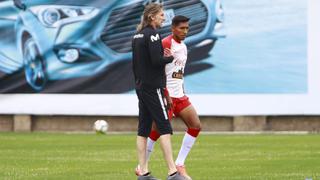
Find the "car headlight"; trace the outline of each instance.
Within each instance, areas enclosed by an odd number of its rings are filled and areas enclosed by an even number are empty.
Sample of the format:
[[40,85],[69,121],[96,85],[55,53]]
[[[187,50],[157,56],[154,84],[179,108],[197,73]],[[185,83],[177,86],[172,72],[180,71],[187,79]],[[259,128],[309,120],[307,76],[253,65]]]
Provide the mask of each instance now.
[[65,22],[71,23],[92,18],[93,17],[98,14],[99,10],[97,8],[91,7],[66,6],[45,5],[41,6],[37,6],[29,8],[38,18],[40,22],[44,25],[48,27],[56,27]]
[[59,21],[61,17],[61,15],[57,9],[51,8],[50,9],[46,9],[42,14],[42,19],[45,24],[49,26],[51,26],[55,23]]
[[220,0],[216,0],[216,4],[215,9],[217,19],[219,22],[223,22],[224,20],[224,11],[222,7],[221,1]]
[[70,49],[60,49],[58,53],[59,59],[63,61],[63,62],[72,63],[78,60],[79,56],[79,51],[77,49],[73,49],[74,48]]

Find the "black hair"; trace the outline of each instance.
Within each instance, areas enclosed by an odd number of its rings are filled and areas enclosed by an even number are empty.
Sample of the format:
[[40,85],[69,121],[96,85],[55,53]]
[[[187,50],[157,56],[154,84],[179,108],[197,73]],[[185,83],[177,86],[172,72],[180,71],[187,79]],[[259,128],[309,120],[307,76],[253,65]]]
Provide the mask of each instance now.
[[178,23],[187,22],[191,19],[189,18],[184,16],[178,15],[179,16],[175,16],[172,20],[172,26],[176,26],[180,24]]

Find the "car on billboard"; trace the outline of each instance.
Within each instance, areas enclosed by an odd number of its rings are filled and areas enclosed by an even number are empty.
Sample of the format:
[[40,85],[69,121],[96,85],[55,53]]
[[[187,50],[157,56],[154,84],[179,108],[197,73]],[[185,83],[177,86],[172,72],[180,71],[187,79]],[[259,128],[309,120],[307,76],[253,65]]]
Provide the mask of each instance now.
[[[94,0],[90,1],[84,0],[8,0],[6,1],[0,1],[0,71],[9,75],[19,70],[24,70],[27,83],[36,91],[42,90],[48,80],[59,80],[93,75],[114,63],[121,61],[131,61],[131,39],[136,30],[136,26],[139,22],[145,5],[154,1],[146,0]],[[185,41],[189,50],[203,50],[209,52],[214,45],[217,39],[225,36],[224,29],[224,12],[220,0],[164,0],[156,2],[162,2],[165,10],[166,20],[163,27],[159,31],[163,37],[170,34],[170,22],[173,16],[178,15],[183,15],[191,18],[190,23],[190,29],[188,37]]]

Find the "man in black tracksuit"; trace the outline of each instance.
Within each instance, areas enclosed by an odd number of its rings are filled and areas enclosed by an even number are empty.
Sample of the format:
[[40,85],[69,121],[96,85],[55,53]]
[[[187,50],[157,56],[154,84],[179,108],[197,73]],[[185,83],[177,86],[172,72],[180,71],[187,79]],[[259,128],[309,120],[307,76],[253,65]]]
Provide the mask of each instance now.
[[183,178],[177,171],[172,155],[171,138],[172,130],[165,105],[164,95],[163,91],[166,86],[165,65],[173,61],[173,57],[170,50],[166,49],[163,49],[160,34],[155,30],[161,26],[165,19],[162,4],[152,3],[145,7],[140,24],[138,26],[137,31],[132,40],[133,64],[133,69],[137,94],[139,101],[139,120],[137,141],[137,145],[139,164],[139,168],[136,169],[136,175],[138,175],[138,180],[153,180],[157,179],[150,175],[148,168],[148,163],[146,159],[146,152],[147,138],[151,131],[153,121],[154,120],[160,134],[160,143],[168,169],[168,180],[179,180]]
[[154,120],[161,134],[172,134],[172,130],[169,121],[167,121],[168,117],[166,112],[163,94],[163,90],[166,86],[165,65],[173,61],[173,57],[164,57],[163,54],[164,50],[163,50],[161,38],[158,32],[150,26],[147,26],[133,37],[133,70],[135,78],[136,87],[136,91],[139,99],[139,115],[142,115],[143,119],[139,119],[139,124],[138,135],[145,137],[147,137],[150,133],[152,125],[152,120]]

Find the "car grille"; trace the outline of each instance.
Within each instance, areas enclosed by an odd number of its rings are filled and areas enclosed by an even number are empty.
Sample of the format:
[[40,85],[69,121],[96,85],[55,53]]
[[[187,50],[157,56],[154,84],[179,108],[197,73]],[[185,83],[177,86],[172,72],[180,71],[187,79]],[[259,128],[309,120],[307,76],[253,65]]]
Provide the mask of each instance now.
[[[109,18],[101,35],[101,39],[105,44],[107,46],[113,50],[120,53],[126,53],[132,51],[131,44],[131,39],[134,34],[136,30],[136,26],[140,23],[140,19],[144,9],[143,5],[144,1],[138,2],[127,6],[113,9]],[[163,0],[164,9],[173,9],[176,16],[177,15],[183,15],[191,18],[189,23],[190,25],[190,30],[188,36],[191,36],[201,32],[204,29],[207,22],[208,14],[207,8],[205,6],[200,0]],[[162,37],[164,37],[171,34],[171,30],[170,26],[166,26],[158,30]]]

